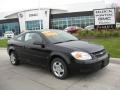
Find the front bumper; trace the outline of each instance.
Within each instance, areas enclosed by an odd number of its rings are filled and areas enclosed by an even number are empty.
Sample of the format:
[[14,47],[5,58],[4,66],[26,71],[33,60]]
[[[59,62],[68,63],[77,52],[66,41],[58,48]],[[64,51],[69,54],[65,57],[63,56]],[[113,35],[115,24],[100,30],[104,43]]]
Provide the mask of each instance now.
[[91,60],[86,61],[82,61],[74,60],[73,61],[69,66],[69,68],[71,72],[76,71],[85,72],[89,72],[96,71],[108,65],[109,63],[109,61],[110,55],[106,54],[105,55],[99,58],[95,58]]

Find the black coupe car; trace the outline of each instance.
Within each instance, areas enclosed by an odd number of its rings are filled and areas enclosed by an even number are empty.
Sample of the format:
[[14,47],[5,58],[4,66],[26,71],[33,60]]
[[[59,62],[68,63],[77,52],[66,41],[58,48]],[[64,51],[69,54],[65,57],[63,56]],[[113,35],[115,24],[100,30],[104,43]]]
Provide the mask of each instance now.
[[78,39],[72,35],[66,32],[59,30],[42,30],[40,31],[29,31],[21,34],[8,41],[8,48],[7,46],[8,53],[10,57],[10,60],[13,65],[17,65],[20,64],[21,61],[25,61],[36,65],[40,65],[46,67],[48,67],[50,71],[54,74],[54,76],[60,79],[62,79],[66,78],[69,74],[69,72],[76,71],[82,71],[86,72],[91,71],[98,70],[108,65],[109,61],[109,55],[106,51],[103,46],[83,41]]

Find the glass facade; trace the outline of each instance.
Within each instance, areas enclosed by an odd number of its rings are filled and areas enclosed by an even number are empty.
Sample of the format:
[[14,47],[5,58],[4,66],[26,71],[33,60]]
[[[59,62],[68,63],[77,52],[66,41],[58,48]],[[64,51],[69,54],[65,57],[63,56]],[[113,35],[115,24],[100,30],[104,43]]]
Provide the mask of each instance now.
[[94,16],[76,16],[78,17],[73,17],[59,18],[53,18],[51,21],[51,25],[53,29],[64,29],[69,26],[77,26],[83,28],[89,25],[94,25]]
[[4,36],[4,33],[7,31],[14,31],[12,32],[16,35],[20,33],[19,23],[17,22],[12,22],[10,23],[4,23],[0,24],[0,36]]
[[38,30],[43,29],[43,20],[35,20],[31,21],[27,21],[25,22],[26,28],[26,30]]

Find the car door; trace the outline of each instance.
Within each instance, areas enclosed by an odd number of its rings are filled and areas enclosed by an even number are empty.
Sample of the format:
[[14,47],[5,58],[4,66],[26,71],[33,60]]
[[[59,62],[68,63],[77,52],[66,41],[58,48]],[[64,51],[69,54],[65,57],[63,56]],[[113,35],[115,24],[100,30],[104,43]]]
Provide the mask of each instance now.
[[20,59],[24,59],[22,58],[24,50],[24,44],[25,46],[24,41],[24,34],[22,34],[18,36],[14,39],[14,44],[13,45],[15,48],[17,54],[19,58]]
[[47,61],[47,57],[50,51],[51,50],[49,50],[41,45],[40,44],[38,45],[34,44],[34,42],[40,42],[41,44],[45,42],[44,41],[42,37],[41,37],[39,33],[35,33],[31,32],[30,33],[26,33],[25,38],[25,52],[24,50],[25,56],[29,62],[30,63],[39,65],[42,64],[43,66],[47,64],[46,61],[47,63],[46,59]]

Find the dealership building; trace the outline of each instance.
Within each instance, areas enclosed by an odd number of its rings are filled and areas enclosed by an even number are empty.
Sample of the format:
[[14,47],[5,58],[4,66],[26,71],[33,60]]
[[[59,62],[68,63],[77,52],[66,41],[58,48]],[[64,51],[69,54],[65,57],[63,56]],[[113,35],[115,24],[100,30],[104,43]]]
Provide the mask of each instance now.
[[5,16],[3,20],[0,20],[0,36],[1,36],[7,31],[12,31],[16,34],[20,34],[19,33],[24,31],[27,30],[34,30],[47,29],[51,28],[49,29],[60,29],[62,30],[69,26],[78,26],[84,28],[85,26],[92,25],[94,24],[94,20],[93,11],[79,12],[67,12],[66,10],[54,9],[50,9],[44,8],[42,9],[37,9],[27,10],[19,12],[13,13],[9,15]]
[[4,19],[1,19],[0,22],[0,36],[1,36],[7,31],[13,31],[16,35],[20,33],[20,32],[24,32],[26,30],[33,30],[50,29],[60,29],[62,30],[69,26],[76,26],[84,28],[85,27],[89,25],[94,25],[94,20],[95,22],[94,18],[93,11],[89,11],[75,12],[67,12],[66,10],[54,9],[43,8],[39,9],[34,9],[22,11],[14,13],[4,16]]

